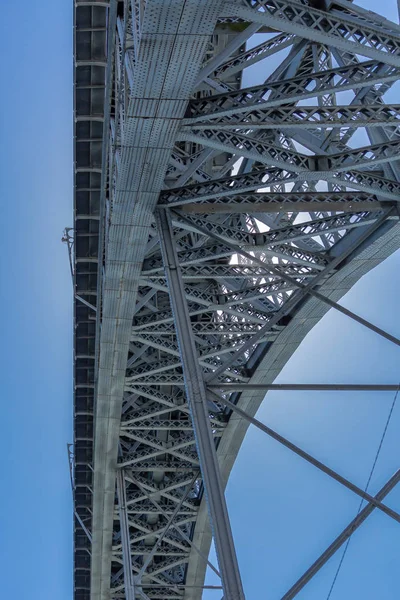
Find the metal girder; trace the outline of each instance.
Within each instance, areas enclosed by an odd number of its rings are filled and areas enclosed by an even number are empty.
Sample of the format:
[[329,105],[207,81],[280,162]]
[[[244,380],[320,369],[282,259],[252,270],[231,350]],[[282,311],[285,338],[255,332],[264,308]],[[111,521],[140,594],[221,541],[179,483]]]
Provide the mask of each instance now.
[[265,25],[274,29],[301,36],[313,42],[325,44],[357,54],[373,58],[391,65],[400,66],[400,33],[396,26],[390,30],[377,23],[366,23],[360,20],[351,18],[344,12],[339,15],[321,11],[299,3],[286,0],[243,0],[239,2],[225,2],[223,11],[226,15],[238,17],[248,21]]
[[[205,279],[218,280],[233,279],[238,280],[245,279],[243,280],[252,279],[256,280],[265,276],[264,270],[258,266],[231,264],[226,264],[210,263],[209,262],[199,265],[191,265],[187,266],[181,265],[181,270],[184,281],[197,281]],[[286,272],[296,275],[300,274],[304,277],[310,277],[315,274],[315,270],[311,267],[299,267],[295,265],[284,267],[276,267],[280,269],[284,268]],[[164,276],[158,269],[154,271],[143,271],[143,276],[150,280],[154,279],[158,280]]]
[[[202,203],[213,199],[228,198],[250,192],[267,189],[277,184],[290,184],[299,180],[298,175],[283,170],[262,168],[258,168],[245,174],[231,176],[202,183],[163,191],[160,197],[160,204],[172,207],[197,202]],[[370,172],[359,172],[349,169],[339,174],[331,173],[331,181],[337,181],[339,185],[347,186],[354,189],[365,190],[373,194],[375,193],[385,198],[397,201],[400,194],[400,182],[389,180]],[[322,174],[316,174],[316,178],[322,177]]]
[[[262,245],[259,250],[270,255],[278,256],[288,261],[317,269],[323,269],[330,260],[324,254],[301,249],[295,246],[291,246],[276,243],[273,250],[269,250]],[[185,251],[179,252],[179,259],[182,265],[193,265],[219,258],[230,257],[232,253],[231,249],[225,244],[223,239],[219,244],[208,245],[202,248],[197,248],[191,251]],[[154,272],[159,271],[162,267],[160,258],[155,258],[152,260],[147,260],[145,264],[146,270],[150,269]],[[248,249],[257,250],[252,243]]]
[[296,177],[280,169],[270,169],[264,168],[258,168],[244,175],[233,175],[215,179],[199,184],[173,188],[169,190],[164,190],[160,195],[159,204],[171,207],[196,201],[208,200],[215,197],[228,196],[239,193],[256,190],[260,188],[281,183],[290,183],[296,180]]
[[242,71],[252,65],[288,47],[294,43],[295,39],[294,34],[279,34],[257,46],[241,53],[227,60],[214,69],[211,73],[213,78],[223,80],[234,74]]
[[373,168],[383,163],[397,161],[400,144],[399,139],[378,144],[371,145],[364,147],[345,151],[316,158],[316,166],[318,170],[324,170],[336,172],[347,171],[349,166],[354,170],[369,166]]
[[[215,572],[218,577],[221,577],[219,571],[197,547],[190,538],[182,530],[176,523],[172,524],[172,520],[169,520],[171,526],[173,524],[173,528],[179,533],[180,537],[188,543],[191,547],[195,549],[207,565]],[[150,493],[144,489],[144,486],[139,484],[139,488],[144,492],[146,496],[157,510],[165,516],[168,516],[166,512]],[[185,500],[187,493],[181,498],[175,509],[174,514],[178,514]],[[200,473],[196,473],[194,479],[193,477],[190,483],[191,485],[198,476]],[[190,490],[190,484],[186,490]],[[220,589],[223,589],[222,585]]]
[[182,131],[178,134],[181,141],[187,141],[199,144],[219,150],[245,157],[258,161],[270,166],[275,166],[281,169],[286,169],[295,173],[303,173],[312,169],[312,164],[309,157],[300,153],[260,141],[254,138],[227,131],[204,130],[200,131]]
[[[211,34],[216,24],[218,9],[213,2],[207,0],[200,5],[180,0],[176,2],[166,0],[161,7],[157,1],[147,0],[140,21],[141,34],[138,41],[134,80],[136,96],[130,94],[119,126],[120,138],[116,137],[117,145],[112,143],[108,177],[105,168],[102,172],[109,186],[109,200],[105,230],[105,252],[100,252],[102,263],[100,269],[104,276],[102,286],[102,311],[97,313],[102,326],[99,330],[98,351],[101,356],[98,363],[95,435],[100,442],[95,444],[94,455],[95,462],[93,516],[94,521],[91,575],[91,600],[103,600],[109,597],[110,573],[114,573],[110,553],[112,532],[116,462],[119,439],[119,422],[122,408],[125,371],[128,356],[130,331],[136,299],[138,281],[134,279],[139,272],[152,222],[152,211],[157,201],[173,146],[178,123],[177,116],[182,117]],[[166,87],[174,79],[174,91],[171,97],[167,92],[168,101],[154,104],[153,95],[163,96],[160,80]],[[148,40],[155,26],[162,45],[149,45]],[[192,35],[193,22],[204,23],[201,33]],[[110,76],[117,80],[123,70],[113,68],[112,59]],[[142,145],[148,148],[152,158],[145,162]],[[115,360],[112,365],[106,358],[111,347]],[[175,67],[178,63],[182,71],[177,85]],[[158,132],[155,140],[151,127],[156,127]],[[150,64],[158,66],[151,73],[148,68]],[[134,219],[128,224],[126,219],[129,213]],[[162,48],[166,44],[171,50],[164,53]],[[125,19],[133,19],[133,15],[126,13]],[[148,128],[144,132],[142,115]],[[115,284],[120,292],[115,298]],[[125,269],[129,262],[129,274]],[[110,130],[111,140],[115,134]],[[176,51],[172,57],[172,46]],[[147,192],[142,194],[143,185]]]
[[377,215],[371,215],[367,212],[363,213],[358,213],[347,213],[304,222],[295,225],[279,228],[266,232],[253,233],[237,228],[227,227],[216,222],[202,218],[195,215],[188,215],[186,219],[186,223],[193,223],[194,226],[201,226],[209,232],[217,234],[220,240],[234,240],[242,245],[253,247],[274,245],[277,244],[286,244],[304,239],[308,237],[315,237],[322,233],[342,230],[365,225],[375,221]]
[[[167,522],[160,533],[157,537],[157,542],[147,554],[145,560],[138,573],[137,578],[140,582],[144,574],[155,555],[166,555],[168,551],[162,551],[160,544],[170,528],[176,527],[179,530],[179,526],[174,524],[174,520],[178,515],[187,496],[195,482],[197,477],[196,473],[185,490],[171,515],[166,515],[158,503],[154,502],[159,509],[161,509],[161,513],[168,518]],[[181,548],[179,554],[183,554]],[[149,498],[152,501],[151,495]],[[186,520],[183,521],[185,524]],[[142,550],[141,554],[143,554]]]
[[124,570],[124,581],[126,597],[126,600],[135,600],[135,587],[132,568],[132,559],[129,526],[129,520],[127,514],[127,505],[126,492],[123,471],[122,469],[117,472],[117,490],[119,510],[119,515],[121,531],[122,551]]
[[[255,286],[250,286],[240,291],[228,292],[224,294],[220,293],[217,297],[209,297],[209,301],[204,298],[205,294],[201,297],[191,293],[193,288],[185,287],[185,298],[192,303],[191,306],[198,305],[206,307],[207,311],[213,310],[225,310],[230,306],[234,306],[243,302],[253,302],[257,297],[264,298],[282,293],[282,291],[294,289],[282,281],[279,280],[272,283],[265,282]],[[157,285],[158,290],[168,292],[168,286]],[[190,313],[197,313],[199,309],[195,310],[191,309]],[[159,313],[152,313],[155,315]]]
[[254,384],[248,383],[244,384],[226,383],[219,383],[221,384],[207,385],[208,389],[215,390],[221,390],[226,392],[251,390],[274,391],[368,391],[372,392],[381,391],[396,391],[400,388],[398,384]]
[[289,106],[283,105],[270,108],[259,109],[255,108],[245,113],[239,113],[236,118],[235,115],[218,117],[200,122],[195,119],[185,119],[182,123],[182,131],[201,130],[207,129],[224,130],[276,130],[277,126],[281,130],[296,128],[314,128],[323,129],[355,127],[361,127],[390,126],[395,128],[400,125],[400,105],[372,104],[368,105],[332,106]]
[[322,96],[327,94],[372,87],[378,84],[393,82],[399,79],[399,68],[392,67],[383,68],[382,64],[372,61],[368,61],[335,68],[316,73],[310,72],[283,81],[279,80],[245,88],[239,91],[231,91],[194,100],[189,103],[187,118],[184,123],[200,122],[216,118],[229,117],[235,117],[240,114],[247,114],[252,110],[266,109]]
[[375,12],[364,8],[353,3],[352,0],[335,0],[334,4],[335,6],[334,11],[340,18],[341,12],[337,10],[337,7],[341,7],[345,9],[347,13],[347,18],[354,16],[361,20],[371,24],[377,24],[380,26],[384,26],[389,31],[400,31],[400,26],[394,22]]
[[173,240],[171,220],[165,211],[159,211],[157,215],[157,222],[165,269],[170,295],[170,299],[181,356],[186,392],[191,412],[202,474],[206,491],[211,520],[224,591],[224,596],[230,600],[243,600],[244,596],[224,495],[222,482],[208,418],[208,411],[205,386],[198,362],[195,344],[191,331],[189,315],[184,293],[177,255]]
[[226,130],[219,131],[212,129],[202,130],[180,131],[179,139],[193,142],[255,160],[270,166],[276,166],[281,169],[286,169],[290,172],[298,173],[301,180],[331,179],[334,173],[337,173],[336,179],[340,178],[340,173],[350,169],[361,169],[367,166],[373,168],[383,163],[399,160],[400,141],[396,140],[382,144],[365,147],[353,150],[349,149],[343,152],[322,156],[310,156],[267,143],[248,136]]
[[348,170],[337,174],[333,173],[329,177],[329,181],[340,186],[345,186],[353,189],[362,190],[378,194],[382,197],[398,201],[397,189],[400,189],[400,184],[396,181],[377,176],[372,172],[364,172],[352,170]]
[[[288,299],[284,305],[273,316],[269,315],[263,326],[255,336],[249,341],[243,343],[239,348],[234,350],[234,354],[218,368],[217,368],[212,377],[216,378],[223,373],[234,364],[238,356],[248,353],[254,345],[255,339],[261,337],[279,322],[279,320],[283,317],[299,303],[304,297],[306,289],[312,291],[312,287],[325,276],[324,271],[322,271],[310,282],[303,288],[303,284],[299,284],[300,289],[299,293]],[[265,267],[267,271],[272,272],[276,267],[271,267],[244,251],[234,244],[227,243],[234,251],[246,256],[251,265],[252,262]],[[327,272],[332,271],[342,258],[337,257],[326,270]],[[372,230],[379,226],[386,218],[385,215],[372,226]],[[336,308],[342,312],[346,312],[345,308],[337,306]],[[321,295],[313,290],[312,294],[316,296]],[[366,232],[365,236],[367,239],[371,232]],[[218,237],[214,232],[211,237],[216,238]],[[386,337],[386,332],[379,332]],[[325,298],[328,305],[330,300]],[[207,230],[202,232],[208,234]],[[363,323],[368,326],[371,324]],[[198,230],[202,230],[201,226]],[[395,341],[394,337],[391,341]]]
[[[134,326],[142,329],[150,327],[152,328],[160,325],[162,326],[173,323],[173,319],[172,312],[170,310],[162,312],[156,313],[152,315],[144,315],[143,317],[135,319],[135,323]],[[269,313],[258,310],[251,306],[246,309],[245,307],[237,307],[237,311],[227,310],[228,316],[234,314],[237,318],[239,320],[243,318],[254,324],[264,324],[268,319],[270,315]],[[207,315],[215,310],[221,310],[223,313],[223,306],[218,305],[208,307],[204,307],[200,309],[189,307],[190,311],[190,316],[194,318],[203,315]]]
[[206,79],[209,86],[211,82],[209,77],[211,74],[215,75],[215,71],[225,62],[228,57],[239,54],[241,56],[241,52],[237,52],[240,48],[244,46],[245,44],[259,28],[259,26],[254,24],[249,24],[246,28],[227,43],[220,52],[214,54],[214,56],[209,60],[206,63],[200,71],[197,77],[195,85],[196,87],[202,84]]
[[359,192],[295,192],[291,193],[257,192],[248,192],[237,196],[219,197],[202,202],[181,205],[181,209],[183,213],[206,214],[220,214],[277,213],[290,210],[298,212],[321,211],[338,211],[353,212],[366,211],[371,212],[383,210],[388,203],[381,203],[375,195]]

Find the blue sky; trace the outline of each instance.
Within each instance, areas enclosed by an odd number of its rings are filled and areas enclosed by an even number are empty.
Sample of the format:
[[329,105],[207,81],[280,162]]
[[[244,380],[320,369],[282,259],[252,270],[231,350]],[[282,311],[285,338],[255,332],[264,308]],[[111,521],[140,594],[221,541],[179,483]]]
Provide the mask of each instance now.
[[3,0],[0,30],[0,62],[2,89],[0,104],[1,162],[0,185],[3,217],[0,244],[1,293],[0,297],[1,339],[2,418],[0,424],[1,489],[0,502],[0,572],[2,583],[2,598],[17,597],[21,600],[64,600],[72,598],[72,511],[66,445],[72,436],[72,290],[66,249],[60,240],[63,228],[72,221],[72,1],[58,0],[36,2]]
[[[1,162],[0,185],[4,222],[0,239],[2,406],[0,445],[2,488],[0,499],[0,569],[3,597],[24,600],[63,600],[72,598],[72,509],[66,445],[72,438],[72,292],[66,248],[60,240],[64,226],[72,224],[72,8],[71,0],[44,0],[40,3],[3,1],[0,31],[2,96],[1,101]],[[236,463],[227,494],[247,598],[277,599],[357,512],[358,499],[259,432],[251,429]],[[269,394],[260,411],[259,417],[362,487],[366,482],[392,398],[392,394],[292,394]],[[399,349],[332,310],[305,340],[280,377],[281,381],[398,382]],[[362,598],[395,599],[395,574],[399,546],[398,525],[376,512],[354,536],[331,600]],[[400,286],[398,274],[400,258],[398,253],[362,280],[342,302],[398,336],[400,327],[396,319]],[[398,467],[400,406],[396,408],[370,489],[374,493]],[[335,557],[299,598],[305,600],[325,600],[337,563]],[[387,0],[381,8],[390,17],[397,18],[395,0]],[[387,502],[400,511],[400,490],[391,494]],[[203,597],[220,598],[219,592],[208,592]],[[375,2],[370,0],[361,4],[373,10]]]

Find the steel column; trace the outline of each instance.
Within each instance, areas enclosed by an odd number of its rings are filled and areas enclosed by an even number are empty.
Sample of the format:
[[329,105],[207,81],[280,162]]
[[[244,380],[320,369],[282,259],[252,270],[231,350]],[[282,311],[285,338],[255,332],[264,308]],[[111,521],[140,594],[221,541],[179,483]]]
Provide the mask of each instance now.
[[206,390],[191,329],[182,276],[173,239],[171,220],[169,213],[164,210],[156,211],[156,220],[160,238],[160,242],[171,305],[181,357],[186,392],[191,414],[206,496],[221,574],[225,600],[244,600],[244,594],[236,555],[216,452],[209,421]]
[[126,493],[123,469],[117,471],[117,491],[120,523],[123,561],[124,570],[125,596],[126,600],[135,600],[135,587],[132,566],[132,562],[130,542],[129,527],[126,504]]

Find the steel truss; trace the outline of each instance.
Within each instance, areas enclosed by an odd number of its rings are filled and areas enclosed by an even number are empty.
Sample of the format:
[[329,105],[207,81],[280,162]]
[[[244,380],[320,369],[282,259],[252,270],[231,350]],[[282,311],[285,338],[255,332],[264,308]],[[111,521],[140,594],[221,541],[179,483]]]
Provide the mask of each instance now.
[[[296,383],[274,388],[274,379],[312,326],[332,307],[399,346],[400,340],[341,306],[339,300],[363,274],[400,247],[398,200],[400,196],[400,105],[385,104],[385,94],[400,76],[400,26],[345,0],[327,1],[323,11],[302,0],[131,0],[103,2],[77,0],[75,11],[75,228],[71,252],[75,291],[75,429],[74,452],[75,600],[200,600],[207,564],[219,575],[225,600],[245,599],[223,489],[250,422],[369,503],[291,589],[283,599],[293,598],[374,509],[399,522],[400,516],[383,502],[400,477],[398,471],[376,495],[367,493],[253,417],[267,389],[296,389]],[[250,48],[247,43],[258,31],[272,33],[269,39]],[[259,80],[245,86],[246,68],[257,64]],[[207,557],[213,535],[219,563],[213,566]],[[327,389],[310,383],[309,390]],[[378,389],[394,390],[389,384]]]

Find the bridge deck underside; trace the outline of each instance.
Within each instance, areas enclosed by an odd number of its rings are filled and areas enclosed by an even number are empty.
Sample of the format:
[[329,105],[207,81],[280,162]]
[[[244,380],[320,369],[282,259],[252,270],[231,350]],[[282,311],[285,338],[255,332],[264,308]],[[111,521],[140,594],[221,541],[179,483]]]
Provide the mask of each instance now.
[[[256,3],[183,0],[137,0],[107,3],[77,1],[75,12],[75,178],[74,285],[75,299],[74,520],[75,600],[200,599],[211,539],[202,473],[187,384],[188,366],[182,358],[177,319],[170,302],[179,291],[171,282],[170,269],[176,269],[187,313],[187,333],[195,348],[204,394],[208,383],[270,383],[329,306],[311,294],[314,289],[336,303],[363,275],[400,247],[397,201],[399,194],[400,105],[385,104],[385,95],[397,80],[400,67],[400,29],[344,2],[331,3],[327,13],[283,0]],[[224,486],[249,424],[228,411],[215,395],[208,397],[207,412]],[[263,392],[221,393],[253,416],[263,399]],[[167,215],[177,268],[171,266],[160,249],[166,241],[154,217],[157,210]]]

